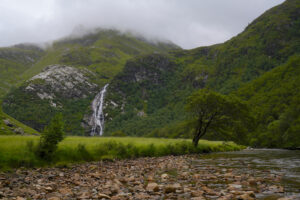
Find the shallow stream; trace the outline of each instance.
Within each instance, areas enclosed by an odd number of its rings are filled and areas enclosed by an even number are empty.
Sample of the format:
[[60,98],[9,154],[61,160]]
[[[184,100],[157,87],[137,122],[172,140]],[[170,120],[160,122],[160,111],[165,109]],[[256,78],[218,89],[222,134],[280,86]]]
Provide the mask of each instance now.
[[[279,177],[278,182],[272,181],[275,183],[268,183],[269,185],[278,184],[284,187],[284,193],[273,193],[269,191],[263,192],[256,195],[256,198],[261,199],[268,200],[277,199],[280,197],[289,197],[292,199],[300,199],[300,151],[298,150],[293,151],[289,150],[269,149],[250,149],[237,152],[216,153],[204,155],[201,156],[201,159],[197,160],[195,163],[199,168],[200,171],[202,166],[213,166],[222,168],[223,171],[229,168],[234,170],[241,174],[250,174],[250,176],[265,178],[270,177]],[[211,186],[214,187],[222,187],[223,184]]]

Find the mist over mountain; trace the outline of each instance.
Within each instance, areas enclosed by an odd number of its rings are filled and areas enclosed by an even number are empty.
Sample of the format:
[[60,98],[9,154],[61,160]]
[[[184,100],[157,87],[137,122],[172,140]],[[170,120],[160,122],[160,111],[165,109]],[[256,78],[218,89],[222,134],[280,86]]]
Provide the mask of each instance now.
[[57,39],[71,34],[76,27],[83,26],[89,30],[99,27],[107,29],[116,29],[124,32],[128,31],[143,35],[149,39],[169,40],[186,49],[223,42],[240,32],[254,19],[268,9],[284,1],[282,0],[255,0],[251,1],[229,0],[225,1],[211,0],[202,1],[192,0],[187,2],[179,0],[155,0],[151,1],[143,0],[136,0],[132,1],[126,0],[117,0],[113,1],[105,0],[89,0],[88,2],[80,0],[72,1],[63,1],[55,0],[47,1],[31,0],[27,1],[7,0],[2,0],[0,7],[0,33],[1,37],[0,42],[0,46],[9,46],[24,42],[39,43],[50,42]]

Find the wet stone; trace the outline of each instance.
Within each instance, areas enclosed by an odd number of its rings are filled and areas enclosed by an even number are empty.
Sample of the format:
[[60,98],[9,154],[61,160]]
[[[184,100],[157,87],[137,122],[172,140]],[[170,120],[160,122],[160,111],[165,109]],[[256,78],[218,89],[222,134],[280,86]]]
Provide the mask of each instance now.
[[[273,175],[269,176],[270,172],[245,167],[241,168],[224,168],[224,164],[233,165],[238,165],[239,163],[235,161],[223,161],[222,165],[212,164],[212,160],[200,159],[196,156],[168,156],[159,158],[142,158],[131,160],[123,160],[112,162],[97,162],[82,164],[78,164],[66,169],[47,168],[47,169],[30,170],[22,169],[15,173],[0,174],[0,199],[50,199],[54,200],[59,199],[166,199],[219,199],[227,200],[232,199],[251,200],[264,195],[278,194],[284,198],[285,192],[285,188],[278,182],[280,175]],[[176,174],[172,174],[175,170]]]

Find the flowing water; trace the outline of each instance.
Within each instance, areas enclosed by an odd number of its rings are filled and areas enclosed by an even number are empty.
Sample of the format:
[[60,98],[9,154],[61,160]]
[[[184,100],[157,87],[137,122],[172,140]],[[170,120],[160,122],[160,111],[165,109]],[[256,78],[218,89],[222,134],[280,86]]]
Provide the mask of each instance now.
[[103,135],[104,125],[104,117],[103,108],[104,98],[106,91],[107,88],[109,84],[106,84],[102,89],[96,96],[92,103],[93,116],[92,118],[93,128],[92,126],[91,136],[99,135],[99,136]]
[[273,176],[282,178],[276,183],[273,178],[273,183],[268,184],[280,184],[284,189],[284,194],[277,194],[270,192],[264,192],[255,196],[259,199],[270,200],[276,199],[280,197],[285,196],[291,197],[291,199],[300,199],[300,150],[291,151],[293,150],[267,149],[250,149],[246,150],[236,152],[216,153],[204,155],[200,159],[195,162],[201,169],[201,166],[216,166],[222,169],[230,168],[235,170],[239,174],[249,174],[252,176],[261,177],[263,178]]

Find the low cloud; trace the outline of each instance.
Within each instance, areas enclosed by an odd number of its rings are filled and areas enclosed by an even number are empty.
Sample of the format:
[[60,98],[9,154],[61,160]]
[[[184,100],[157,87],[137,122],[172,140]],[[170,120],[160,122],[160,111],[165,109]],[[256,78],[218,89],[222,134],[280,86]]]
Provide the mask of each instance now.
[[14,0],[0,0],[0,46],[7,46],[19,43],[30,42],[37,43],[48,42],[71,34],[75,27],[83,26],[87,29],[100,27],[105,28],[114,28],[124,31],[132,31],[153,39],[162,39],[170,40],[182,47],[188,49],[223,42],[242,31],[248,24],[266,10],[274,6],[283,2],[283,0],[225,0],[189,0],[185,1],[179,0],[92,0],[28,0],[24,1]]

